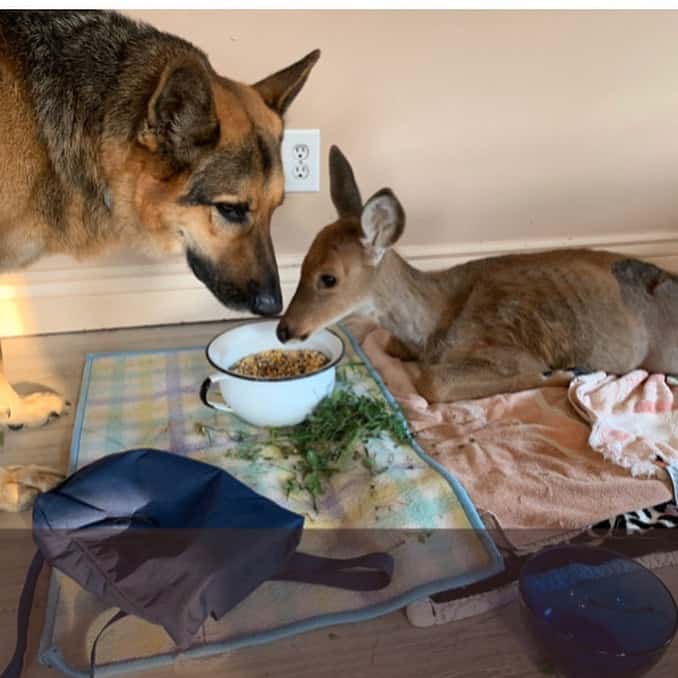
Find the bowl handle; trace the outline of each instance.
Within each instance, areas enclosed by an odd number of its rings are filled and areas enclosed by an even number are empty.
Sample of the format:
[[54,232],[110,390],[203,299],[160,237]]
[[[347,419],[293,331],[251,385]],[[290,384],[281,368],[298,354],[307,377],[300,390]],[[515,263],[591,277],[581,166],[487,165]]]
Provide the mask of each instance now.
[[209,391],[212,385],[225,378],[228,375],[222,374],[215,374],[206,378],[203,382],[200,389],[200,399],[204,405],[210,408],[226,412],[233,412],[232,408],[224,402],[222,403],[211,401],[208,397]]

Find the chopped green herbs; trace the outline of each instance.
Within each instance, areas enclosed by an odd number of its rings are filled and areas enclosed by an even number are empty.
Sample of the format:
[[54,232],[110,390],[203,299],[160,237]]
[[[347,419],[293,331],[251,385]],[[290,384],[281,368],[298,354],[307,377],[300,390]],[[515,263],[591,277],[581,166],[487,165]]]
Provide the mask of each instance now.
[[[367,449],[367,441],[386,433],[399,445],[408,441],[408,431],[402,419],[394,413],[385,401],[366,395],[359,395],[339,387],[329,396],[321,402],[309,418],[297,426],[270,430],[268,438],[261,440],[253,436],[234,440],[235,436],[229,436],[230,440],[237,443],[230,455],[234,457],[264,462],[286,460],[290,462],[288,469],[293,475],[285,480],[284,490],[288,495],[299,492],[307,492],[317,510],[316,500],[325,490],[328,479],[357,460],[375,476],[384,470],[379,468]],[[212,441],[212,435],[219,429],[199,423],[194,429]]]

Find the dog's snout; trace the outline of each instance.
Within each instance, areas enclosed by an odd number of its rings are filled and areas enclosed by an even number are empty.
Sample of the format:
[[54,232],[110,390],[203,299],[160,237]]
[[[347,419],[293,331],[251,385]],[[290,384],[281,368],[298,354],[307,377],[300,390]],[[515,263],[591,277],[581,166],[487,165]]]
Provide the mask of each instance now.
[[281,320],[276,329],[276,334],[278,339],[281,343],[285,343],[290,340],[291,337],[288,325],[284,320]]
[[252,280],[248,286],[250,292],[251,304],[251,309],[253,313],[267,316],[280,314],[282,307],[282,295],[277,277],[273,280],[269,281],[269,284],[262,286]]
[[282,300],[274,295],[265,293],[263,294],[259,294],[254,298],[253,307],[254,312],[261,315],[278,315],[282,309]]

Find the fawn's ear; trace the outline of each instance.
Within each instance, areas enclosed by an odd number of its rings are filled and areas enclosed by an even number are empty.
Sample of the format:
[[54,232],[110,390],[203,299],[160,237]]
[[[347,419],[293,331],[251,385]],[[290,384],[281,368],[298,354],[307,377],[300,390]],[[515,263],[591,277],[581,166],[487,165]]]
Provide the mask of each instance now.
[[361,215],[361,226],[363,234],[363,243],[372,253],[378,262],[385,250],[394,245],[403,233],[405,224],[405,213],[399,201],[390,189],[384,188],[372,196],[366,203]]
[[277,113],[282,116],[303,87],[313,67],[320,57],[320,50],[316,49],[292,65],[273,74],[253,85],[268,106]]
[[351,166],[346,158],[337,146],[333,145],[330,150],[329,160],[330,186],[331,197],[334,205],[340,217],[354,216],[359,217],[362,211],[362,199]]
[[146,118],[138,136],[139,142],[153,152],[161,151],[167,154],[180,164],[192,163],[201,152],[215,146],[219,138],[219,122],[215,110],[208,73],[204,65],[196,61],[177,64],[167,64],[148,103]]

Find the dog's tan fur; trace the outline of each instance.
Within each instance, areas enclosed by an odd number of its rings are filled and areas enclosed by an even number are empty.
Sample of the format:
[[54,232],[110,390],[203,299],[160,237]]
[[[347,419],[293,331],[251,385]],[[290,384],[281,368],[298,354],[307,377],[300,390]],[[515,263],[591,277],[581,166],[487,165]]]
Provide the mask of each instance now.
[[[270,233],[271,214],[282,203],[284,182],[280,154],[284,112],[301,89],[320,53],[316,52],[251,86],[217,75],[201,52],[186,42],[113,13],[78,12],[0,14],[0,260],[0,272],[25,266],[47,254],[65,254],[80,258],[94,256],[111,247],[123,246],[161,257],[184,253],[193,271],[224,304],[264,314],[276,313],[281,307],[280,286]],[[19,397],[0,372],[0,427],[37,426],[63,411],[64,402],[54,394],[35,394],[29,399]],[[235,223],[223,214],[222,205],[246,208]]]
[[63,480],[63,475],[51,469],[35,465],[17,466],[0,467],[0,511],[20,512],[30,507],[38,494],[49,490]]
[[[252,233],[228,232],[211,206],[181,203],[193,175],[202,169],[200,163],[176,172],[164,154],[158,153],[157,137],[147,129],[138,135],[137,143],[132,143],[123,136],[96,140],[92,153],[96,154],[102,183],[111,195],[112,208],[102,211],[95,238],[83,217],[86,205],[79,185],[62,185],[62,199],[67,208],[62,229],[58,229],[35,207],[43,202],[41,180],[53,170],[47,150],[41,140],[26,85],[17,74],[11,58],[0,51],[0,94],[3,102],[0,129],[0,271],[22,267],[47,254],[66,254],[79,258],[91,257],[111,247],[123,245],[161,256],[184,253],[187,239],[209,253],[211,260],[218,262],[225,256],[248,272],[241,277],[260,277],[259,269],[271,263],[259,260],[249,245],[234,255],[241,238],[253,244]],[[210,154],[238,145],[254,128],[264,131],[273,146],[279,144],[283,129],[282,118],[266,104],[255,88],[210,74],[210,86],[220,130],[218,145]],[[281,162],[277,157],[271,178],[257,172],[243,176],[236,192],[211,195],[210,201],[250,202],[254,226],[260,225],[267,239],[271,213],[283,200],[283,177]],[[305,79],[316,58],[300,64],[296,79]],[[165,84],[161,78],[158,90]]]
[[[281,339],[302,338],[352,312],[371,315],[395,336],[387,350],[397,357],[414,360],[410,365],[420,392],[431,401],[450,401],[475,398],[551,384],[567,384],[574,368],[621,374],[638,367],[669,374],[678,372],[678,346],[671,338],[678,336],[678,278],[647,263],[612,253],[586,250],[564,250],[481,259],[435,273],[416,270],[391,249],[404,230],[404,213],[394,194],[384,188],[363,205],[350,166],[338,149],[332,148],[330,166],[332,196],[340,218],[319,232],[304,260],[300,284],[277,330]],[[337,283],[327,288],[323,276],[331,276]]]
[[[284,181],[280,153],[284,113],[304,85],[319,56],[319,50],[251,86],[216,74],[203,52],[185,41],[112,12],[63,12],[1,12],[0,20],[0,273],[29,265],[46,254],[64,254],[79,258],[92,257],[112,247],[122,246],[161,257],[184,254],[191,269],[225,305],[267,315],[278,313],[283,305],[270,231],[271,215],[284,199]],[[0,429],[41,425],[64,410],[64,400],[54,393],[36,393],[21,398],[4,378],[0,353]],[[21,481],[18,485],[16,508],[23,503]]]

